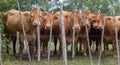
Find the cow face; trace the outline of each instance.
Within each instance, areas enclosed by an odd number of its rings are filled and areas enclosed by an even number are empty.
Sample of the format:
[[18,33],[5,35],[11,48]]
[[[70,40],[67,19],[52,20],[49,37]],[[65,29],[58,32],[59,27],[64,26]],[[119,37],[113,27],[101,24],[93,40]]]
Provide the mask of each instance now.
[[90,25],[92,20],[91,15],[91,11],[89,10],[85,10],[83,13],[83,18],[84,20],[83,25],[84,27],[86,23],[87,26],[89,30],[90,29]]
[[92,23],[91,24],[94,29],[102,29],[102,25],[104,20],[104,14],[102,14],[95,12],[94,14],[93,12],[92,19]]
[[43,22],[45,25],[45,29],[49,29],[51,26],[51,22],[52,14],[49,12],[43,12],[42,14],[43,18],[42,16]]
[[39,25],[40,24],[39,22],[39,18],[41,15],[39,11],[38,13],[39,9],[35,8],[31,11],[30,15],[31,17],[31,21],[33,25]]
[[52,27],[51,26],[51,13],[47,12],[40,12],[37,14],[38,9],[33,9],[31,13],[31,20],[33,23],[33,25],[37,25],[42,24],[43,27],[43,24],[45,29]]
[[82,21],[80,12],[78,11],[75,12],[76,14],[76,20],[74,24],[74,11],[73,13],[72,11],[71,18],[71,22],[73,23],[71,23],[73,27],[73,29],[77,30],[81,30],[81,27],[80,27],[82,23],[81,21]]

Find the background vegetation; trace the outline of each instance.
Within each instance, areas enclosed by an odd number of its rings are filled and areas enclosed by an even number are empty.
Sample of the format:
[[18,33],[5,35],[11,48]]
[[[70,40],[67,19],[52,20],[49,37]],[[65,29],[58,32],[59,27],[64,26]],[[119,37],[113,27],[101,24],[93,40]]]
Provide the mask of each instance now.
[[[74,7],[74,5],[77,5],[77,9],[81,11],[83,10],[82,6],[83,2],[85,5],[84,9],[89,9],[93,12],[98,11],[107,15],[112,15],[112,12],[115,11],[115,15],[120,15],[120,0],[66,0],[63,2],[64,8],[64,10],[67,11],[73,11]],[[4,37],[3,31],[4,27],[2,21],[2,15],[5,11],[6,12],[11,9],[18,9],[16,2],[16,0],[0,0],[0,27],[2,30],[2,32],[1,31],[0,33],[2,33],[2,41],[3,41],[2,46],[2,52],[3,50],[2,58],[3,56],[2,60],[4,65],[29,65],[28,59],[23,61],[20,61],[14,57],[10,55],[6,55],[4,51],[5,49],[5,45],[6,43],[4,42],[8,40],[5,38]],[[19,0],[21,10],[23,11],[27,10],[31,10],[33,8],[37,6],[35,5],[39,5],[40,9],[44,11],[51,11],[53,6],[54,12],[59,11],[59,6],[60,4],[58,0]],[[70,58],[68,59],[69,65],[90,65],[90,62],[88,57],[81,56],[77,56],[75,60],[75,62],[71,62]],[[115,57],[114,59],[112,55],[109,55],[113,53],[109,52],[111,53],[105,58],[103,58],[101,63],[103,63],[100,65],[117,65],[117,60]],[[50,65],[63,65],[63,63],[59,60],[58,59],[59,56],[55,57],[52,57],[52,61],[51,59]],[[47,64],[47,60],[43,58],[41,62],[34,61],[33,65],[45,65]],[[93,53],[93,57],[94,65],[97,65],[97,61],[98,55],[94,54]],[[51,50],[53,51],[53,46]],[[67,56],[70,57],[70,56],[71,55]],[[68,54],[70,54],[69,52]]]

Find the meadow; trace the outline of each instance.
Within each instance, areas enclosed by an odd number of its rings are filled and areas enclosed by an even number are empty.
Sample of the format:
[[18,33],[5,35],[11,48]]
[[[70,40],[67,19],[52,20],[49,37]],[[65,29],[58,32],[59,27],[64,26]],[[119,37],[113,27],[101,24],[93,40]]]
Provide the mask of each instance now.
[[[12,45],[10,44],[9,46],[11,47],[10,50],[10,54],[7,55],[4,51],[3,49],[2,56],[2,61],[3,65],[30,65],[30,63],[28,59],[27,52],[26,54],[26,49],[24,49],[24,55],[25,53],[23,60],[18,60],[18,58],[17,58],[12,55]],[[59,52],[57,56],[53,56],[53,49],[54,47],[52,42],[51,49],[51,53],[50,62],[48,62],[47,57],[45,58],[41,57],[41,61],[39,63],[36,58],[34,61],[33,59],[32,64],[35,65],[64,65],[63,61],[62,61],[58,58],[60,57]],[[68,50],[68,56],[67,54],[68,58],[68,65],[92,65],[90,63],[89,54],[88,56],[84,56],[81,54],[79,54],[75,56],[75,60],[73,62],[71,59],[71,55],[70,46]],[[113,50],[110,48],[107,55],[108,56],[102,57],[101,62],[100,64],[103,65],[118,65],[117,58],[114,58],[113,55]],[[98,61],[98,59],[99,53],[96,53],[92,52],[92,56],[93,62],[94,65],[97,65]],[[111,47],[111,45],[108,46]]]

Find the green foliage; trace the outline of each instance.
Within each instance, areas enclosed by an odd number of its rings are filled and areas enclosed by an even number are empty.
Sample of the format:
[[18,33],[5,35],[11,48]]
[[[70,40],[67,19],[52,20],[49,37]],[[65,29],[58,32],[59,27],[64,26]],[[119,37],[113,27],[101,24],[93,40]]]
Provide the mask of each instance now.
[[1,12],[5,12],[11,9],[16,9],[16,1],[14,0],[1,0],[0,3],[0,10]]

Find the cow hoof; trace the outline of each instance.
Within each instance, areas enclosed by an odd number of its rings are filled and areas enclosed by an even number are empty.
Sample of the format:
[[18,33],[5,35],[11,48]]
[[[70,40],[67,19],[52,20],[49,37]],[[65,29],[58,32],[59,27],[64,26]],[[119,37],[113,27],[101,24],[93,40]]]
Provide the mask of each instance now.
[[118,55],[114,55],[114,58],[118,57],[116,56]]
[[84,54],[84,56],[87,56],[87,54]]
[[37,58],[38,56],[39,55],[34,55],[34,58]]
[[57,51],[54,51],[54,56],[58,55],[57,54]]

